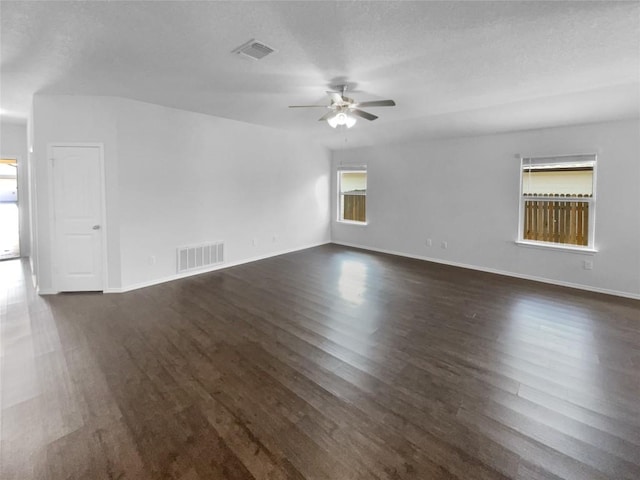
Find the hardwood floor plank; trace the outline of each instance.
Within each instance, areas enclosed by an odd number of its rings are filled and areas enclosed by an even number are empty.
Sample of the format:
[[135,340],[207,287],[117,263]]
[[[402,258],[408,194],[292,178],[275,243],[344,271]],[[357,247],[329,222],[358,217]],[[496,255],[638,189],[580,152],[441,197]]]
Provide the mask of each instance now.
[[[527,423],[532,420],[548,429],[554,430],[574,439],[588,444],[610,454],[630,462],[630,469],[634,469],[640,453],[640,446],[606,431],[575,420],[557,411],[549,409],[518,396],[493,394],[488,402],[483,403],[484,407],[489,402],[493,410],[503,411],[508,414],[518,413],[526,418],[523,422]],[[587,451],[589,448],[579,448],[580,451]]]
[[526,462],[544,467],[551,473],[567,480],[599,480],[615,478],[610,476],[579,461],[565,455],[525,435],[505,426],[501,423],[484,415],[461,408],[458,415],[460,421],[472,428],[476,428],[494,441],[505,445],[513,452],[518,455]]
[[504,406],[495,402],[488,402],[482,406],[471,408],[467,406],[463,407],[465,410],[483,415],[537,442],[549,447],[558,452],[604,473],[614,478],[621,478],[634,479],[640,477],[640,466],[634,464],[633,459],[637,456],[637,452],[631,453],[632,461],[621,458],[625,451],[613,453],[606,451],[580,439],[567,435],[548,425],[543,424],[536,419],[504,407]]
[[523,385],[518,393],[518,396],[575,420],[584,425],[599,429],[606,432],[611,435],[621,438],[635,445],[640,449],[640,426],[638,422],[626,422],[620,419],[603,414],[548,393]]

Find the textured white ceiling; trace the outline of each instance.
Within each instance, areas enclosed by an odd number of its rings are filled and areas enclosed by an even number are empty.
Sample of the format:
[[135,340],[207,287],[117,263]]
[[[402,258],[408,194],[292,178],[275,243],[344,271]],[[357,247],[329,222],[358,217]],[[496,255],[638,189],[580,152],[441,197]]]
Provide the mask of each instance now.
[[[309,133],[334,148],[421,137],[454,136],[638,117],[640,108],[640,5],[639,1],[471,2],[344,1],[294,2],[195,2],[191,1],[137,2],[4,2],[0,2],[1,26],[0,102],[4,118],[25,119],[33,93],[85,94],[121,96],[277,128]],[[328,103],[323,91],[343,80],[355,85],[351,96],[360,101],[393,98],[397,107],[370,109],[381,118],[373,122],[362,120],[345,134],[315,120],[323,114],[323,109],[287,109],[290,104]],[[231,54],[232,50],[253,37],[278,51],[259,62]]]

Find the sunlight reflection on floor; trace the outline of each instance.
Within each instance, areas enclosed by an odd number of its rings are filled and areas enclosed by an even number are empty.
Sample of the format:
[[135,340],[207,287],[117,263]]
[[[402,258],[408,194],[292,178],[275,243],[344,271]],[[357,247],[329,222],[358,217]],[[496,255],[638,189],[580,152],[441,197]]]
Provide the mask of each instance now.
[[347,301],[356,305],[361,305],[364,300],[363,296],[366,291],[367,269],[367,263],[350,260],[343,260],[339,269],[341,270],[338,285],[339,291],[342,298]]

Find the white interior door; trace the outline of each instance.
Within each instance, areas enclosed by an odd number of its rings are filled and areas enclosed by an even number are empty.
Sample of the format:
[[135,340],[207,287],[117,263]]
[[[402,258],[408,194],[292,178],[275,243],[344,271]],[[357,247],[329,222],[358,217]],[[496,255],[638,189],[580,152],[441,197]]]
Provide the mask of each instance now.
[[103,291],[103,256],[102,175],[101,146],[53,146],[52,151],[53,202],[54,208],[54,253],[53,260],[54,288],[58,291]]

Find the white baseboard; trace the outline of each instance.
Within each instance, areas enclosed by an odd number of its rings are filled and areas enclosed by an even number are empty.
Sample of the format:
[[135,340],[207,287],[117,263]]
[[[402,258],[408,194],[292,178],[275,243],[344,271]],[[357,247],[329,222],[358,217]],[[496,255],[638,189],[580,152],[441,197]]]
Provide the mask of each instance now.
[[55,295],[59,293],[61,292],[55,290],[49,289],[43,289],[36,287],[36,293],[39,295]]
[[424,256],[416,255],[390,250],[343,242],[332,241],[334,244],[398,256],[463,268],[501,275],[555,285],[606,294],[640,300],[640,294],[607,289],[551,279],[490,268],[433,258]]
[[209,268],[178,274],[168,276],[119,288],[106,288],[103,293],[123,293],[155,285],[180,279],[211,272],[232,267],[285,254],[307,249],[331,243],[331,240],[289,249],[283,250],[232,262],[216,265]]

